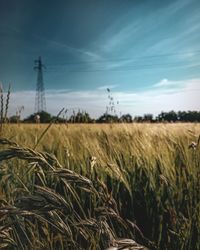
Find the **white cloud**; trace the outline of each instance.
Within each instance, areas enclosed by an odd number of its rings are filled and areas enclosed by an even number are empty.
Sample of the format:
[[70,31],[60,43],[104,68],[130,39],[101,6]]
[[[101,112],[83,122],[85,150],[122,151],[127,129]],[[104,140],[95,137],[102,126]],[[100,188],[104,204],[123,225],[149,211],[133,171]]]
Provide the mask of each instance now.
[[171,81],[165,78],[163,79],[157,83],[152,86],[157,87],[168,87],[177,86],[181,84],[183,82],[179,81]]
[[155,84],[154,83],[154,87],[167,86],[168,86],[170,82],[169,83],[168,79],[165,78],[163,79],[159,82]]
[[[199,110],[200,104],[199,98],[200,96],[200,79],[191,79],[179,81],[172,81],[165,79],[160,81],[160,86],[157,82],[157,88],[154,87],[156,84],[150,89],[138,92],[131,91],[127,92],[121,91],[112,91],[115,102],[119,101],[119,105],[116,107],[119,115],[120,112],[125,113],[129,113],[133,115],[141,115],[145,113],[150,113],[157,114],[162,111],[177,110]],[[102,90],[109,86],[101,86],[100,89],[88,91],[50,90],[46,91],[47,111],[53,114],[57,114],[63,107],[77,110],[79,109],[88,111],[92,117],[96,117],[105,112],[106,107],[108,104],[107,94]],[[23,91],[11,93],[11,101],[9,109],[9,114],[15,114],[17,106],[25,105],[24,117],[34,112],[35,92],[33,91]],[[169,88],[168,83],[176,83],[176,88]]]
[[106,85],[100,86],[96,89],[101,90],[105,90],[108,89],[106,88],[113,89],[119,86],[120,85],[115,84],[113,85]]
[[[170,80],[165,78],[163,79],[157,83],[153,85],[153,87],[162,88],[166,90],[166,89],[170,89],[167,87],[170,87],[174,86],[179,88],[179,90],[184,89],[185,91],[189,90],[189,87],[191,91],[192,90],[195,88],[200,88],[200,79],[196,78],[198,79],[193,79],[181,80],[177,81],[179,80],[173,81],[175,80]],[[174,90],[174,89],[175,88],[171,89]]]
[[[118,27],[118,28],[110,37],[110,33],[113,32],[113,29],[109,28],[106,32],[106,36],[108,32],[109,34],[108,38],[109,37],[102,47],[104,51],[108,52],[111,50],[118,48],[123,45],[123,44],[127,42],[127,40],[131,38],[132,36],[138,32],[139,28],[139,24],[137,22],[133,22],[123,27]],[[105,34],[104,35],[105,37]]]

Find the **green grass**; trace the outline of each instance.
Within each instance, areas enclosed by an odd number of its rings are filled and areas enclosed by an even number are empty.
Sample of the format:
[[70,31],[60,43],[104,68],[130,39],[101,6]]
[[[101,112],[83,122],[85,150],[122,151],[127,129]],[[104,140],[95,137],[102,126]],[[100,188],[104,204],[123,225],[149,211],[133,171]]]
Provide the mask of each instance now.
[[[200,249],[200,147],[198,143],[200,124],[155,124],[69,125],[53,125],[37,144],[43,132],[48,125],[36,125],[20,124],[18,125],[6,125],[1,136],[17,143],[17,145],[8,145],[9,142],[1,141],[0,164],[0,176],[1,212],[4,219],[0,220],[0,231],[7,224],[9,229],[3,244],[17,248],[34,249],[104,249],[109,246],[117,244],[116,238],[131,238],[151,249]],[[189,147],[192,142],[197,143]],[[57,160],[51,156],[56,155]]]

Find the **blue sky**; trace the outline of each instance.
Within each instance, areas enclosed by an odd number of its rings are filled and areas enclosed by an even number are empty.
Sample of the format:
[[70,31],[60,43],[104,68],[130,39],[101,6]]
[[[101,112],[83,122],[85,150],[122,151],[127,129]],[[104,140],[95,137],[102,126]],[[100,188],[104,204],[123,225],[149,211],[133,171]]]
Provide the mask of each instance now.
[[119,101],[117,108],[118,113],[129,113],[136,115],[147,113],[156,114],[162,110],[167,111],[173,109],[178,110],[199,109],[200,83],[200,64],[199,60],[200,52],[200,1],[196,0],[157,1],[149,0],[92,0],[51,1],[43,0],[0,0],[0,78],[6,90],[8,83],[12,83],[12,90],[10,114],[15,113],[16,107],[21,105],[25,106],[24,116],[34,111],[36,80],[36,73],[33,69],[33,62],[40,54],[46,67],[44,78],[46,93],[47,111],[56,114],[61,107],[72,108],[79,108],[87,110],[93,116],[97,116],[105,111],[105,107],[108,103],[106,91],[107,86],[111,89],[115,102]]

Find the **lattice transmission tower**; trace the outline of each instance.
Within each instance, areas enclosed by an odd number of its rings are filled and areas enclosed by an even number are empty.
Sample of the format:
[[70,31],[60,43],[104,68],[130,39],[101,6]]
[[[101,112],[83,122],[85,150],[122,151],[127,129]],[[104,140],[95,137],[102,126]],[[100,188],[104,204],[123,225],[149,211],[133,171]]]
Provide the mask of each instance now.
[[45,92],[44,84],[43,79],[43,68],[45,68],[45,65],[42,64],[42,61],[40,56],[37,61],[36,59],[34,62],[35,63],[34,70],[38,71],[37,72],[37,78],[36,89],[35,106],[35,112],[38,113],[42,111],[46,111],[46,107]]

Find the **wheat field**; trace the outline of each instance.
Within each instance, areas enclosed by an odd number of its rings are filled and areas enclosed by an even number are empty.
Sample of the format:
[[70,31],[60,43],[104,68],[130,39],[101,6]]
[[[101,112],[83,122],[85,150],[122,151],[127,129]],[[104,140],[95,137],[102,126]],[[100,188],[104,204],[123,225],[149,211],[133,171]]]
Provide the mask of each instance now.
[[200,124],[92,124],[88,125],[78,124],[62,125],[54,124],[46,131],[48,125],[34,124],[8,124],[3,127],[0,143],[0,203],[0,247],[7,249],[110,249],[154,249],[200,249],[200,148],[199,144]]

